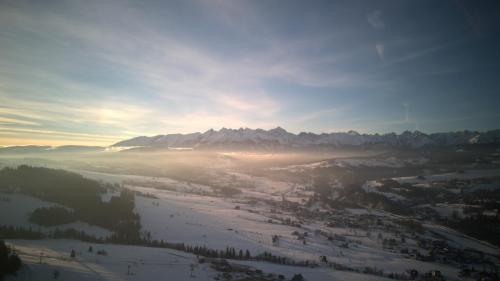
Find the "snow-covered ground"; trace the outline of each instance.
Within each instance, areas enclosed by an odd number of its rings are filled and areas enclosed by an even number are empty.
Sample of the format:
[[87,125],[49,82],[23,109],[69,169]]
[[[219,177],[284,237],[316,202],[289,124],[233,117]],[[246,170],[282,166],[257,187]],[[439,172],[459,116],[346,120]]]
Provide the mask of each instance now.
[[448,241],[452,241],[453,246],[464,249],[469,248],[467,249],[472,249],[498,256],[500,252],[497,247],[486,242],[478,240],[454,230],[444,226],[433,224],[425,224],[425,227],[442,235],[446,237]]
[[394,178],[392,179],[401,183],[411,183],[409,184],[426,183],[440,181],[446,181],[454,179],[472,179],[484,177],[486,178],[491,177],[500,177],[500,169],[491,169],[489,170],[468,170],[461,173],[458,172],[441,174],[429,175],[422,176],[400,177]]
[[328,168],[333,166],[332,164],[327,161],[318,161],[320,162],[315,162],[307,164],[289,165],[290,166],[280,167],[273,167],[269,169],[272,170],[277,171],[284,170],[282,171],[297,172],[301,172],[318,168]]
[[84,231],[88,234],[91,234],[97,237],[105,237],[110,236],[111,232],[103,228],[79,221],[67,224],[50,227],[45,227],[29,222],[29,216],[35,209],[43,207],[61,206],[57,204],[48,202],[29,196],[21,194],[12,194],[0,193],[0,196],[5,200],[0,200],[0,225],[6,225],[19,226],[27,228],[31,227],[34,230],[38,230],[44,232],[52,231],[56,229],[63,230],[72,228],[78,231]]
[[375,180],[371,181],[367,181],[364,185],[363,183],[362,189],[366,192],[371,193],[376,193],[384,196],[391,200],[398,201],[406,200],[406,198],[400,195],[388,192],[379,191],[378,189],[382,184]]
[[[209,263],[199,263],[197,258],[193,255],[173,250],[156,248],[132,246],[101,244],[93,244],[72,240],[38,240],[34,241],[20,240],[8,240],[7,243],[14,248],[21,258],[24,264],[17,276],[8,276],[6,281],[24,281],[53,280],[55,270],[59,272],[58,280],[64,281],[107,280],[139,280],[143,281],[158,280],[173,280],[177,281],[190,280],[213,280],[219,273],[211,268]],[[233,264],[246,265],[253,269],[259,269],[266,273],[282,274],[288,281],[296,272],[302,274],[307,281],[321,281],[325,280],[340,281],[348,280],[381,281],[390,279],[355,273],[336,271],[326,267],[312,268],[278,265],[265,262],[249,261],[229,261]],[[106,256],[96,254],[99,249],[107,252]],[[71,259],[70,254],[73,249],[76,253],[76,257]],[[89,246],[93,247],[93,252],[88,252]]]
[[345,168],[346,167],[378,167],[399,168],[409,166],[422,165],[428,162],[428,159],[422,157],[418,158],[404,159],[393,157],[389,157],[385,158],[339,158],[329,161],[323,161],[315,162],[307,164],[291,165],[284,167],[274,167],[270,169],[277,171],[282,170],[292,172],[302,172],[306,171],[320,168],[339,167]]
[[[299,261],[304,260],[319,261],[320,256],[325,255],[329,261],[360,269],[367,267],[382,269],[386,272],[401,273],[411,268],[423,272],[439,270],[451,280],[456,280],[459,269],[450,265],[418,261],[398,252],[385,249],[377,234],[386,238],[400,239],[395,233],[381,228],[370,234],[363,230],[352,229],[348,227],[328,226],[319,218],[297,218],[294,213],[267,205],[263,200],[251,200],[247,197],[281,200],[281,194],[287,194],[287,199],[293,201],[302,197],[292,193],[301,188],[291,183],[239,173],[233,173],[222,181],[227,181],[231,178],[252,183],[249,188],[242,188],[242,195],[232,198],[224,198],[190,193],[193,185],[171,179],[77,171],[87,177],[113,183],[125,183],[125,187],[154,197],[136,196],[135,211],[140,215],[143,234],[150,233],[152,239],[183,243],[221,249],[228,247],[250,251],[254,255],[267,251]],[[87,252],[88,243],[69,240],[55,240],[33,241],[12,240],[11,243],[25,255],[29,268],[24,268],[22,274],[13,280],[45,280],[57,267],[61,272],[61,280],[157,280],[153,276],[168,276],[173,280],[211,280],[216,273],[204,265],[199,265],[193,274],[197,277],[190,277],[190,264],[197,264],[196,259],[191,255],[170,250],[139,247],[110,245],[94,245],[95,251],[103,247],[110,256],[99,256]],[[295,273],[301,273],[309,280],[383,280],[375,276],[336,271],[326,267],[313,268],[300,268],[253,261],[237,261],[268,272],[281,273],[289,278]],[[34,198],[20,195],[10,201],[16,203],[16,216],[9,218],[0,212],[2,224],[25,224],[29,213],[38,207],[54,205]],[[428,223],[425,227],[460,244],[498,254],[498,248]],[[361,209],[346,209],[346,217],[352,216],[373,215],[387,222],[397,216],[378,210]],[[362,187],[365,191],[378,193],[395,200],[407,200],[400,195],[378,191],[379,181],[369,181]],[[47,259],[45,264],[37,264],[41,250],[56,258]],[[347,242],[347,247],[338,241],[330,241],[327,236],[343,236]],[[159,189],[152,187],[149,183],[160,183],[176,187],[172,189]],[[305,245],[293,232],[308,233]],[[76,260],[69,259],[70,250],[75,248],[78,254]],[[286,219],[296,220],[300,226],[282,223]],[[0,202],[0,208],[11,209],[10,202]],[[417,242],[409,238],[405,247],[413,247]],[[279,235],[279,243],[273,244],[272,235]],[[134,275],[125,275],[129,264]],[[467,171],[462,175],[481,174]],[[103,200],[107,200],[112,193],[103,196]],[[418,183],[427,183],[419,180],[415,177]],[[202,188],[212,188],[198,185]]]
[[274,180],[264,177],[257,176],[236,172],[228,172],[228,176],[218,178],[218,182],[223,185],[229,186],[233,185],[235,181],[243,183],[243,186],[239,188],[243,197],[248,197],[260,199],[266,199],[281,200],[283,195],[285,195],[287,200],[296,202],[300,202],[304,197],[297,194],[301,186],[290,182]]
[[389,157],[387,158],[353,158],[339,159],[335,160],[334,165],[341,167],[358,167],[362,166],[367,167],[380,167],[399,168],[408,166],[421,165],[425,164],[428,160],[425,158],[405,159],[401,159],[394,157]]
[[[449,277],[457,276],[458,269],[445,265],[424,262],[406,258],[401,254],[382,250],[381,243],[374,235],[369,239],[363,231],[357,232],[344,228],[338,228],[326,227],[323,222],[314,220],[308,221],[303,221],[301,227],[296,227],[279,223],[273,216],[288,217],[286,213],[276,215],[271,212],[269,208],[262,204],[252,205],[240,199],[227,199],[166,190],[158,190],[146,187],[127,185],[127,188],[150,194],[154,194],[157,198],[136,197],[136,211],[140,214],[143,231],[150,231],[152,239],[161,239],[171,242],[183,242],[190,245],[205,245],[210,248],[224,249],[229,246],[238,249],[249,249],[253,255],[266,251],[270,251],[274,254],[289,257],[299,261],[304,259],[318,261],[321,254],[327,256],[329,261],[335,262],[358,268],[371,267],[382,268],[387,272],[403,272],[409,268],[414,268],[422,272],[438,269]],[[314,234],[315,230],[350,237],[358,242],[350,244],[350,248],[344,248],[328,240],[324,236]],[[306,246],[291,233],[295,231],[309,233]],[[272,243],[272,235],[278,235],[280,239],[278,246]],[[391,237],[395,235],[381,231],[384,237]]]
[[418,206],[421,207],[426,207],[434,209],[441,217],[451,217],[455,215],[460,218],[464,217],[464,208],[468,207],[472,207],[470,205],[460,204],[447,204],[439,203],[434,205],[428,204],[423,204]]
[[[482,178],[489,178],[500,177],[500,170],[494,169],[489,170],[470,170],[459,172],[440,174],[421,176],[397,177],[392,179],[401,184],[409,184],[417,188],[428,188],[432,187],[432,183],[454,180],[466,180]],[[385,192],[378,190],[382,185],[378,180],[372,180],[367,182],[361,187],[367,192],[380,194],[392,200],[396,201],[407,200],[404,196],[389,192]],[[491,183],[475,183],[470,185],[465,191],[473,191],[482,189],[489,190],[500,188],[498,181]],[[462,189],[458,188],[457,188],[447,190],[456,193],[460,193]],[[437,208],[436,211],[441,212],[446,212],[447,210]]]
[[[56,269],[60,274],[58,280],[82,281],[87,280],[159,280],[164,277],[170,280],[210,280],[217,274],[206,264],[199,264],[194,256],[173,250],[131,246],[123,246],[103,244],[93,244],[72,240],[39,240],[35,241],[19,240],[10,240],[6,242],[13,246],[25,265],[17,276],[8,276],[7,281],[22,280],[51,280]],[[107,256],[96,254],[99,249],[107,252]],[[76,257],[71,259],[70,254],[73,249],[76,253]],[[191,276],[191,264],[196,265]],[[89,245],[93,247],[93,252],[88,252]]]
[[[317,259],[319,255],[326,255],[332,260],[347,264],[363,266],[367,265],[387,268],[387,264],[375,262],[379,259],[388,259],[387,252],[380,250],[380,245],[375,245],[373,239],[363,239],[364,246],[363,250],[368,250],[369,258],[359,254],[359,250],[355,251],[349,256],[349,250],[339,249],[325,241],[324,237],[309,236],[308,245],[304,245],[290,234],[294,231],[309,231],[320,230],[335,234],[346,235],[345,229],[326,228],[322,223],[314,221],[302,222],[302,228],[295,227],[273,223],[267,222],[272,215],[267,206],[261,204],[248,205],[238,200],[195,195],[179,192],[156,190],[150,188],[126,186],[139,191],[154,194],[159,199],[143,198],[138,197],[136,208],[143,218],[143,226],[145,230],[152,232],[152,236],[161,239],[197,244],[201,241],[205,245],[216,248],[231,246],[236,248],[270,250],[274,253],[291,257],[297,259]],[[286,190],[293,187],[286,183],[273,181],[266,178],[240,174],[239,177],[245,177],[249,180],[255,180],[257,188],[264,195]],[[278,234],[282,239],[279,247],[272,244],[271,237]],[[384,194],[399,201],[406,198],[395,194]],[[223,242],[213,241],[208,237],[221,237]],[[405,269],[394,265],[392,270],[401,272]],[[401,263],[401,256],[397,255],[393,258]],[[370,211],[370,213],[385,216],[377,211]],[[370,182],[375,189],[378,182]],[[240,206],[240,210],[236,210],[235,206]],[[152,204],[158,202],[158,207]],[[414,267],[420,269],[419,264]],[[361,209],[354,211],[359,213]],[[404,263],[409,264],[406,259]]]

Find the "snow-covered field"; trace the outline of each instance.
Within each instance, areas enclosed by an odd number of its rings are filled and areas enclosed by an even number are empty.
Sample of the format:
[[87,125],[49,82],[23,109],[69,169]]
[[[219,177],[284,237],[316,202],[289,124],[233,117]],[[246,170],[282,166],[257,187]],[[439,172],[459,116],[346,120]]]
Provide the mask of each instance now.
[[301,172],[318,168],[327,168],[332,167],[332,163],[331,165],[328,161],[320,161],[318,162],[311,163],[309,164],[305,164],[291,165],[283,167],[273,167],[269,169],[271,170],[278,171],[282,170],[292,172]]
[[448,241],[451,241],[453,246],[464,249],[469,248],[467,249],[472,249],[498,256],[500,252],[498,248],[486,242],[475,239],[469,236],[463,234],[447,227],[434,224],[424,224],[427,228],[440,234],[448,238]]
[[302,172],[306,171],[320,168],[339,167],[343,168],[350,167],[378,167],[399,168],[409,166],[422,165],[428,162],[428,159],[422,157],[418,158],[405,159],[401,159],[394,157],[389,157],[385,158],[338,158],[334,160],[328,161],[321,161],[307,164],[293,165],[288,166],[284,167],[274,167],[270,169],[278,171],[281,170],[292,172]]
[[362,166],[367,167],[381,167],[398,168],[407,166],[420,165],[425,164],[428,160],[424,157],[413,159],[401,159],[394,157],[389,157],[387,158],[356,158],[338,159],[334,161],[335,165],[339,167],[358,167]]
[[[58,271],[60,275],[57,280],[79,281],[88,280],[159,280],[164,277],[168,280],[209,280],[217,274],[206,264],[198,264],[195,256],[172,250],[142,247],[99,244],[93,244],[72,240],[39,240],[35,241],[19,240],[10,240],[6,242],[13,246],[25,264],[17,276],[9,276],[6,280],[49,280],[54,279],[54,271]],[[100,249],[107,252],[107,256],[96,254]],[[76,253],[76,258],[71,258],[70,254],[73,249]],[[93,247],[93,252],[88,252],[89,246]],[[192,275],[191,273],[191,265],[195,265]]]
[[372,193],[376,193],[384,196],[392,200],[397,201],[406,200],[406,198],[400,195],[388,192],[379,191],[378,189],[381,185],[382,184],[375,180],[371,181],[367,181],[362,187],[365,192]]
[[58,206],[58,204],[43,201],[39,199],[21,194],[12,194],[0,193],[0,196],[5,200],[0,200],[0,225],[7,225],[18,226],[26,228],[30,227],[34,230],[38,230],[44,232],[52,231],[56,229],[63,230],[72,228],[78,231],[84,231],[88,234],[91,234],[97,237],[108,237],[112,232],[103,228],[79,221],[67,224],[50,227],[39,226],[30,222],[29,219],[30,214],[36,209],[42,207]]
[[[430,263],[409,259],[398,253],[385,251],[381,247],[381,243],[374,235],[370,238],[362,231],[358,232],[344,228],[337,228],[327,227],[320,221],[313,220],[303,221],[300,228],[295,226],[285,225],[273,218],[273,214],[269,208],[262,204],[247,204],[244,200],[219,198],[166,190],[158,190],[146,187],[127,185],[127,188],[150,194],[154,194],[157,198],[136,197],[136,211],[140,214],[143,231],[149,231],[152,238],[172,242],[183,242],[190,245],[205,245],[210,248],[224,249],[229,246],[238,249],[249,249],[253,255],[269,250],[275,254],[289,257],[299,261],[305,259],[318,261],[321,254],[327,256],[328,260],[357,268],[371,267],[382,268],[387,272],[403,272],[409,268],[414,268],[422,272],[438,269],[447,276],[457,276],[458,269],[446,265]],[[343,248],[321,235],[314,234],[316,230],[331,234],[336,234],[349,237],[355,242],[351,243],[349,248]],[[306,246],[291,233],[295,231],[309,233]],[[278,246],[272,243],[272,235],[278,235],[280,239]],[[391,233],[381,232],[384,237],[393,237]],[[278,215],[285,217],[289,215],[285,212]],[[239,210],[234,207],[239,206]]]
[[422,176],[400,177],[394,178],[392,179],[401,183],[408,183],[412,184],[421,183],[426,183],[440,181],[446,181],[454,179],[472,179],[484,177],[500,177],[500,170],[496,169],[491,169],[489,170],[468,170],[461,173],[457,172],[451,173],[439,174]]
[[[72,240],[38,240],[34,241],[20,240],[8,240],[7,244],[13,247],[22,259],[24,264],[17,276],[8,276],[6,281],[32,281],[53,280],[55,271],[60,272],[57,280],[68,281],[103,280],[139,280],[143,281],[158,280],[173,280],[177,281],[190,280],[213,280],[219,273],[211,268],[209,263],[199,263],[197,258],[193,255],[173,250],[145,247],[102,244],[93,244]],[[335,271],[329,268],[322,267],[316,268],[307,268],[272,264],[267,262],[247,261],[230,261],[230,263],[248,266],[252,269],[259,269],[266,273],[282,274],[288,281],[295,273],[301,273],[307,281],[320,281],[327,280],[338,281],[351,280],[374,281],[390,280],[385,278],[355,273]],[[108,255],[99,255],[95,252],[105,250]],[[70,254],[73,249],[76,253],[76,257],[71,259]],[[87,250],[91,245],[93,249],[92,253]]]
[[[283,193],[290,202],[301,202],[305,193],[298,184],[233,172],[229,172],[218,180],[223,184],[231,184],[231,180],[249,183],[247,188],[241,187],[243,193],[233,198],[226,198],[202,195],[192,190],[212,191],[210,186],[189,183],[167,178],[100,173],[77,170],[83,176],[107,182],[123,184],[127,188],[138,192],[135,201],[135,211],[140,215],[143,235],[149,235],[153,239],[203,246],[215,249],[224,249],[228,247],[250,251],[252,255],[268,252],[300,261],[307,260],[319,262],[320,256],[326,256],[329,261],[358,269],[368,267],[382,269],[387,273],[402,273],[409,269],[417,269],[420,273],[438,269],[450,280],[457,280],[459,269],[449,264],[419,261],[395,250],[384,249],[382,238],[401,240],[400,236],[389,229],[373,228],[371,235],[365,230],[336,225],[327,225],[325,220],[314,217],[300,217],[284,208],[268,205],[264,199],[281,202]],[[88,253],[89,243],[67,240],[47,240],[37,241],[9,240],[19,253],[26,265],[18,277],[9,277],[9,280],[49,280],[56,268],[61,274],[58,280],[157,280],[159,276],[168,276],[168,280],[212,280],[218,274],[206,264],[199,264],[194,255],[165,249],[129,246],[93,244],[94,252]],[[335,270],[323,265],[317,268],[297,267],[254,261],[237,261],[237,263],[247,265],[271,273],[282,274],[289,278],[296,273],[302,273],[307,280],[386,280],[377,276]],[[27,196],[16,194],[0,194],[10,200],[0,201],[0,224],[30,226],[28,215],[36,208],[56,205]],[[460,248],[472,248],[496,255],[500,252],[496,247],[460,234],[452,230],[428,223],[425,228],[448,239]],[[417,177],[395,178],[401,182],[423,184],[455,178],[474,178],[500,174],[500,170],[490,170],[427,176],[422,180]],[[374,216],[389,223],[401,217],[383,211],[359,208],[345,209],[345,219],[362,216]],[[111,233],[107,230],[79,222],[58,227],[62,229],[71,227],[102,237]],[[375,192],[394,200],[408,200],[403,196],[378,190],[380,183],[376,181],[367,181],[363,187],[366,192]],[[452,206],[436,205],[436,211],[449,215],[453,210]],[[332,209],[317,203],[309,209],[335,213]],[[409,237],[402,247],[416,248],[416,241]],[[107,250],[108,256],[95,255],[95,250]],[[68,255],[73,248],[78,254],[73,260]],[[115,190],[103,195],[103,200],[108,200]],[[278,244],[271,241],[274,234],[280,238]],[[297,239],[297,233],[305,237],[305,241]],[[33,225],[34,229],[51,230]],[[45,255],[39,264],[41,251]],[[159,186],[168,186],[164,189],[154,188]],[[128,265],[132,274],[127,274]],[[285,223],[287,219],[295,223]],[[154,196],[140,196],[145,194]]]
[[[494,169],[488,170],[470,170],[459,172],[440,174],[421,176],[399,177],[391,178],[401,184],[409,184],[417,188],[428,188],[432,186],[432,183],[439,182],[443,182],[453,180],[467,180],[483,178],[491,178],[500,177],[500,170]],[[367,182],[361,187],[367,192],[376,193],[384,196],[392,200],[397,201],[406,200],[406,198],[400,195],[393,193],[380,191],[379,189],[382,185],[378,180],[372,180]],[[475,183],[470,185],[465,191],[488,190],[492,190],[500,187],[497,181],[490,183]],[[456,188],[447,190],[456,193],[460,193],[460,188]],[[441,213],[445,213],[448,211],[440,207],[435,210]]]

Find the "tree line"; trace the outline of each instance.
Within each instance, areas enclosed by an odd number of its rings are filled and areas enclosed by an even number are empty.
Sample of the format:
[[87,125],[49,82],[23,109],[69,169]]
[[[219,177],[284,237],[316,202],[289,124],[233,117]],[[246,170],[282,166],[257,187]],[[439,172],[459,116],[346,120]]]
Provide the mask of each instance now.
[[7,246],[3,240],[0,240],[0,280],[3,280],[4,276],[8,274],[15,274],[20,268],[22,263],[21,260],[15,252],[11,248]]
[[253,256],[248,249],[237,249],[233,247],[228,247],[225,249],[212,249],[205,246],[191,245],[183,243],[177,243],[160,240],[153,240],[144,238],[128,240],[120,236],[114,235],[104,238],[97,237],[82,231],[78,231],[72,228],[61,230],[57,228],[53,231],[45,233],[31,228],[19,227],[0,225],[0,239],[57,239],[72,239],[99,244],[119,244],[171,249],[190,253],[207,258],[215,258],[232,259],[265,261],[278,264],[301,266],[316,266],[316,262],[307,260],[301,261],[297,261],[284,256],[274,255],[268,252],[264,252]]
[[67,223],[78,220],[114,231],[116,235],[125,240],[140,239],[140,218],[138,214],[134,213],[135,201],[134,193],[126,189],[122,189],[119,196],[113,196],[108,203],[101,200],[101,195],[107,191],[108,186],[97,181],[85,178],[78,174],[62,170],[21,165],[16,168],[5,168],[0,171],[0,189],[6,191],[19,192],[45,201],[57,203],[72,210],[55,207],[37,209],[31,216],[32,221],[45,226],[52,226]]

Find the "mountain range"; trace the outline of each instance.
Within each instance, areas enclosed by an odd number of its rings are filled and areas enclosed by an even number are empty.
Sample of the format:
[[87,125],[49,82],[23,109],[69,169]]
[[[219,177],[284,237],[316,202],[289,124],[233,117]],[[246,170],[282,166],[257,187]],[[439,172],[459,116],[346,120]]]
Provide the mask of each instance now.
[[217,131],[212,129],[202,133],[156,135],[151,137],[141,136],[118,142],[112,146],[117,147],[170,148],[246,148],[259,149],[290,148],[338,147],[384,146],[388,147],[417,148],[428,146],[450,146],[476,144],[485,144],[500,143],[500,130],[493,130],[484,132],[472,131],[465,131],[427,134],[417,131],[406,131],[400,134],[393,133],[383,134],[361,134],[354,131],[318,134],[302,132],[298,134],[291,133],[280,127],[268,130],[243,128],[237,129],[223,128]]

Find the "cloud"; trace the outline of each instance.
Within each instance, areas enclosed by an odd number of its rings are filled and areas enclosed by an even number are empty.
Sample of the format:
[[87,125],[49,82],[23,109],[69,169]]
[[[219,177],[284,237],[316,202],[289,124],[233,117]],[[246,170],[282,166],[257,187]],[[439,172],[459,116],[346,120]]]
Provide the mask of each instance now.
[[381,61],[384,61],[384,45],[380,43],[378,44],[376,44],[375,47],[376,50],[379,58]]
[[392,66],[398,64],[416,60],[422,57],[429,56],[437,52],[443,51],[445,49],[449,47],[460,43],[463,42],[463,39],[459,39],[461,40],[457,40],[450,42],[436,45],[421,49],[412,52],[408,52],[407,54],[389,61],[388,59],[387,64],[387,66]]
[[382,29],[386,26],[383,20],[382,19],[383,12],[380,10],[375,10],[366,15],[366,18],[368,22],[373,28],[378,29]]
[[238,114],[222,113],[214,114],[211,112],[201,110],[199,111],[191,112],[181,116],[176,116],[176,118],[163,120],[163,124],[171,130],[170,133],[184,133],[201,132],[210,128],[219,129],[223,127],[230,128],[238,128],[247,127],[269,129],[280,125],[272,119],[265,119],[255,120],[243,117]]
[[121,139],[125,136],[118,136],[95,134],[90,134],[70,132],[57,130],[30,129],[22,128],[14,128],[10,127],[0,126],[0,134],[9,133],[15,133],[18,135],[26,134],[35,135],[51,135],[55,136],[59,138],[70,138],[79,140],[96,141],[105,141],[109,143],[111,141],[116,141]]
[[[175,120],[181,122],[193,117],[192,113],[205,112],[204,117],[217,122],[256,126],[256,122],[263,119],[276,120],[276,115],[285,104],[286,100],[275,100],[264,86],[265,82],[271,79],[288,81],[294,84],[312,87],[335,87],[352,84],[356,78],[342,71],[326,72],[318,68],[325,64],[333,64],[339,59],[344,59],[344,55],[312,57],[302,54],[318,43],[308,40],[284,41],[264,40],[260,50],[247,51],[236,57],[221,57],[202,44],[195,44],[151,25],[143,12],[120,4],[120,11],[134,18],[134,24],[115,25],[113,19],[103,22],[83,21],[79,18],[41,11],[36,17],[32,17],[29,10],[15,9],[5,13],[12,19],[5,21],[52,42],[60,42],[78,48],[78,56],[71,57],[72,61],[42,61],[42,65],[30,65],[29,60],[40,59],[35,50],[25,49],[27,65],[19,67],[19,61],[13,61],[9,77],[0,78],[1,87],[0,92],[11,106],[11,112],[16,111],[24,116],[27,112],[47,124],[69,127],[73,124],[88,124],[87,129],[94,130],[108,126],[115,132],[138,131],[149,133],[160,128],[160,120]],[[132,89],[124,85],[102,86],[69,74],[85,71],[92,72],[93,68],[85,69],[79,63],[80,55],[85,58],[85,67],[104,67],[110,72],[121,73],[139,88]],[[41,83],[20,83],[27,77],[32,77]],[[146,90],[151,97],[142,99],[140,91]],[[11,94],[15,91],[23,93],[23,97]],[[105,13],[107,5],[100,11]],[[237,122],[226,122],[230,120],[240,120]],[[192,127],[192,121],[185,125]]]
[[[381,64],[373,63],[374,50],[384,66],[412,60],[436,50],[411,53],[391,61],[393,47],[389,38],[380,43],[358,38],[370,37],[352,32],[348,21],[340,30],[315,28],[313,32],[298,32],[291,35],[280,31],[280,26],[269,26],[280,14],[267,18],[253,2],[215,1],[194,2],[189,8],[204,13],[197,21],[185,20],[173,14],[158,19],[156,12],[141,5],[127,5],[120,1],[109,0],[93,2],[69,2],[65,8],[47,5],[34,9],[31,5],[15,2],[0,9],[0,58],[0,105],[0,123],[6,126],[34,130],[36,125],[39,131],[17,131],[16,134],[47,135],[45,131],[116,136],[150,135],[171,132],[201,131],[214,127],[269,127],[279,125],[301,127],[328,123],[342,105],[356,98],[378,95],[392,79],[379,79],[383,74],[376,73]],[[382,10],[375,10],[365,16],[370,26],[378,30],[386,28]],[[300,109],[292,114],[290,108],[303,101],[312,104],[323,104]],[[304,30],[309,30],[322,20],[304,18]],[[353,33],[356,41],[349,41]],[[204,24],[201,33],[198,24]],[[365,58],[371,59],[367,64]]]
[[35,122],[24,120],[14,118],[4,117],[0,116],[0,124],[3,125],[33,125],[37,126],[41,124]]

